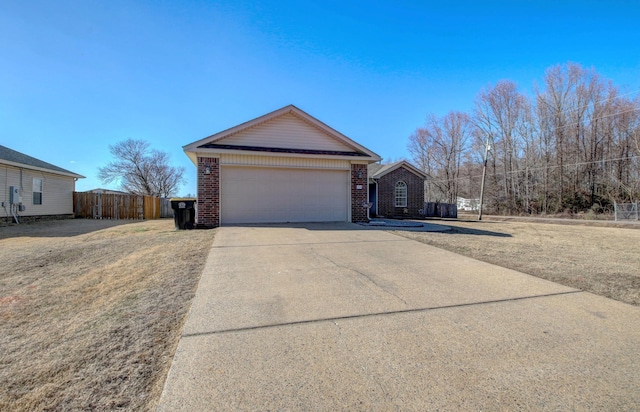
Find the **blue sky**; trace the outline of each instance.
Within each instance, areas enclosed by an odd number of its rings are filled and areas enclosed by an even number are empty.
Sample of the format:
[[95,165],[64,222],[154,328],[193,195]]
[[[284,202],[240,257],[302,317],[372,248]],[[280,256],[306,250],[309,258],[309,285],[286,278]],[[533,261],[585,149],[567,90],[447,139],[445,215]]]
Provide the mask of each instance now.
[[106,186],[97,179],[97,168],[110,160],[108,145],[130,138],[149,140],[153,147],[170,153],[173,164],[186,167],[187,182],[179,194],[195,193],[195,169],[183,152],[182,146],[291,103],[389,160],[409,157],[406,148],[409,134],[422,125],[428,112],[441,116],[452,110],[470,111],[480,89],[505,78],[515,81],[524,93],[529,93],[548,67],[570,61],[591,67],[629,94],[637,95],[640,85],[640,3],[634,1],[332,1],[79,1],[0,1],[0,144],[87,176],[76,184],[77,191]]

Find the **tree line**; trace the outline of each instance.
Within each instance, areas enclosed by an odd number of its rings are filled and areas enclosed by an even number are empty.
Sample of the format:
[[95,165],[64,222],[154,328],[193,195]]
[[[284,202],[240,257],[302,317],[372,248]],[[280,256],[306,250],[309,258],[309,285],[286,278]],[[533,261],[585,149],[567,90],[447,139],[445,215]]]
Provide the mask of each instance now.
[[414,163],[430,176],[427,186],[428,200],[455,203],[457,197],[479,198],[483,163],[487,144],[488,150],[485,190],[485,210],[501,214],[549,214],[592,210],[598,212],[610,209],[613,202],[637,201],[640,196],[640,95],[636,92],[624,94],[609,80],[602,77],[592,68],[586,69],[574,62],[547,68],[541,85],[535,85],[532,98],[522,93],[513,81],[503,80],[480,91],[475,100],[472,113],[452,111],[441,117],[429,114],[424,126],[416,129],[409,138],[408,149]]

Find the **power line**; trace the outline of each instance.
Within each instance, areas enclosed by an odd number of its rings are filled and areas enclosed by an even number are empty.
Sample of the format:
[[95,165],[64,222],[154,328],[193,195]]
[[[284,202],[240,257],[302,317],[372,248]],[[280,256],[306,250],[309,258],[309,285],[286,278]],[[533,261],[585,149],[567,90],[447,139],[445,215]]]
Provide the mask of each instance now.
[[[582,166],[591,164],[606,163],[627,160],[640,159],[640,154],[635,156],[631,156],[611,159],[606,159],[583,162],[580,162],[568,164],[563,164],[562,168]],[[505,172],[501,171],[496,173],[496,175],[509,175],[521,173],[525,173],[543,170],[552,170],[560,167],[560,165],[555,164],[542,167],[528,168]],[[461,177],[450,179],[431,179],[427,182],[440,183],[446,183],[448,182],[469,180],[475,178],[480,178],[483,176],[479,174],[480,175],[474,175]]]

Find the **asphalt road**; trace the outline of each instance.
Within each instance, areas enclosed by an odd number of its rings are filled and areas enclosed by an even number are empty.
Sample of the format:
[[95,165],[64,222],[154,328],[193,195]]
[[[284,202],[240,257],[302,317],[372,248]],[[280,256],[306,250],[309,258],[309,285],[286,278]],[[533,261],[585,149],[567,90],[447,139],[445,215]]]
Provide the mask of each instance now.
[[614,301],[520,273],[478,261],[391,234],[350,224],[302,224],[298,225],[231,227],[218,229],[157,410],[473,410],[636,410],[640,402],[640,308]]

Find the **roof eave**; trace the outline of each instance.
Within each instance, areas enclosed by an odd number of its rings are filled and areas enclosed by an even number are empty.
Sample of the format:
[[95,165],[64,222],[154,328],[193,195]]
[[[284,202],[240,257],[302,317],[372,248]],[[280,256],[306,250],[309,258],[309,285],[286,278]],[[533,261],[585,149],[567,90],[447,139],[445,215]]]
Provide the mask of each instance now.
[[385,169],[381,169],[380,172],[376,173],[372,176],[374,179],[378,179],[383,176],[396,170],[401,167],[405,167],[409,171],[415,174],[423,179],[427,179],[427,175],[423,172],[416,168],[416,167],[405,161],[401,161],[390,167]]
[[22,163],[14,162],[4,159],[0,159],[0,164],[4,164],[10,166],[26,169],[33,170],[59,175],[76,178],[84,178],[86,177],[72,172],[66,172],[35,166],[30,165]]
[[320,158],[338,160],[347,160],[355,162],[359,162],[374,163],[380,159],[368,155],[362,156],[334,155],[321,155],[315,154],[293,153],[269,152],[225,149],[197,148],[194,150],[185,150],[185,152],[194,164],[197,165],[197,159],[198,155],[205,155],[215,157],[225,154],[233,154],[259,156],[276,157],[303,158]]

